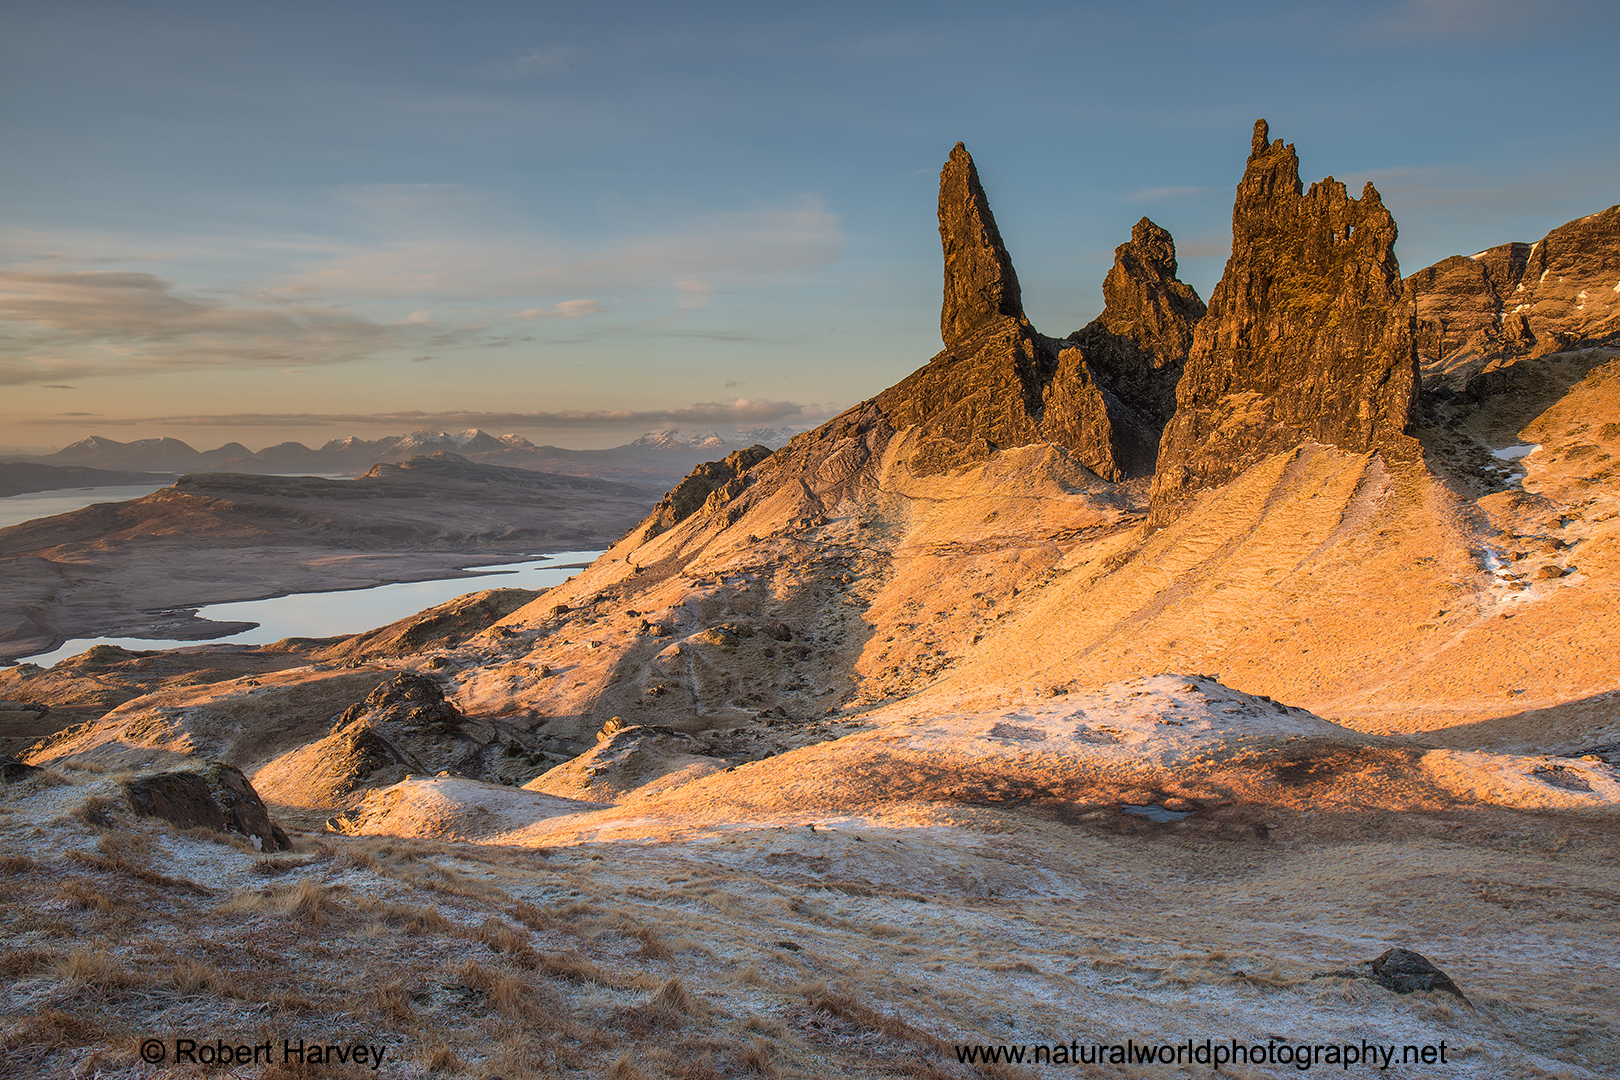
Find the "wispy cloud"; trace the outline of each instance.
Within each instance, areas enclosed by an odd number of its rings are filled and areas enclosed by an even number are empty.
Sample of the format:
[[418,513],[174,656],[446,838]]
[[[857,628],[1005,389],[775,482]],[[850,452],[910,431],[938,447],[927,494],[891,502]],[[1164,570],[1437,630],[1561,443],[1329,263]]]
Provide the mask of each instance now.
[[605,312],[605,308],[595,299],[561,301],[549,308],[531,308],[511,314],[510,319],[572,319]]
[[32,383],[69,376],[213,367],[343,363],[371,356],[400,342],[403,328],[385,326],[343,310],[266,299],[259,304],[236,304],[181,294],[170,281],[152,274],[129,271],[34,272],[0,271],[0,324],[9,323],[0,342],[0,384]]
[[668,286],[671,281],[711,281],[716,278],[746,279],[818,268],[838,257],[845,244],[840,219],[813,196],[805,196],[787,205],[698,215],[674,231],[632,236],[590,251],[539,235],[518,236],[457,230],[448,234],[409,237],[345,255],[317,265],[287,284],[338,296],[407,297],[427,294],[466,299],[553,294],[610,293],[618,290]]
[[[161,425],[205,427],[321,427],[343,425],[514,428],[580,428],[622,424],[644,425],[681,424],[748,426],[817,419],[832,411],[830,406],[757,399],[739,398],[724,402],[703,402],[675,408],[650,410],[606,409],[553,412],[415,411],[368,413],[275,413],[186,414],[98,419],[98,425],[113,427]],[[27,417],[13,422],[41,426],[60,422],[60,417],[95,415],[87,413],[62,413],[49,417]]]
[[559,45],[554,44],[525,50],[514,55],[490,61],[477,67],[474,73],[481,78],[501,81],[518,80],[561,75],[577,66],[581,57],[577,50]]
[[1379,44],[1427,44],[1509,39],[1565,26],[1596,6],[1583,0],[1541,0],[1531,5],[1518,0],[1402,0],[1369,17],[1363,25],[1362,37]]

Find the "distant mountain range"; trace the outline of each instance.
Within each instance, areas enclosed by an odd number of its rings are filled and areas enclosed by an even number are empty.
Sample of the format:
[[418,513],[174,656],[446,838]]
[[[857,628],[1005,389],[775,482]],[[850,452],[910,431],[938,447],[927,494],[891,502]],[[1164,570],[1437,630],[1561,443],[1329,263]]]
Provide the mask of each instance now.
[[792,431],[768,428],[654,431],[618,448],[595,450],[577,450],[534,444],[516,433],[496,436],[475,428],[453,433],[424,430],[372,440],[351,437],[331,440],[316,450],[297,442],[283,442],[255,452],[235,441],[209,451],[199,451],[181,440],[165,437],[122,442],[93,435],[49,455],[14,460],[40,465],[161,473],[230,472],[234,473],[347,475],[363,473],[378,462],[396,463],[441,451],[455,453],[473,462],[625,482],[669,485],[683,476],[695,465],[759,443],[776,449],[791,439]]

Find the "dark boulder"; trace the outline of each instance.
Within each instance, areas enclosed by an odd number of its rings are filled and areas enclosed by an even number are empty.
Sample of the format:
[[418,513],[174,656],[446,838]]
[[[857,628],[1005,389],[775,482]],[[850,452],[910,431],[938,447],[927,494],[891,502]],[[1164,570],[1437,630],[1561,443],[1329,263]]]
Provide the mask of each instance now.
[[10,783],[24,781],[43,774],[43,770],[37,767],[23,762],[9,755],[0,755],[0,783]]
[[1417,952],[1401,948],[1391,948],[1373,960],[1365,962],[1372,980],[1397,993],[1404,994],[1420,991],[1429,992],[1442,991],[1467,1000],[1454,982],[1427,959]]
[[200,828],[241,835],[258,850],[268,852],[291,849],[291,842],[285,832],[271,821],[261,798],[241,771],[224,763],[212,762],[197,771],[181,771],[150,775],[126,782],[123,786],[132,810],[138,815],[161,818],[181,828]]

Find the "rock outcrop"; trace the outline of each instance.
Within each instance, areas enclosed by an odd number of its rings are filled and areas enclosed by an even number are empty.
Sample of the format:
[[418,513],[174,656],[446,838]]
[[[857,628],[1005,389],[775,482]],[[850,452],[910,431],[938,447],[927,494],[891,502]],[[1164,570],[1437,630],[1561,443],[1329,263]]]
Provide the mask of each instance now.
[[747,471],[771,455],[771,448],[758,444],[729,454],[724,460],[700,464],[661,500],[645,520],[637,527],[643,540],[649,540],[700,510],[711,498],[718,502],[728,501],[741,491],[747,483],[743,478]]
[[1175,247],[1172,235],[1144,216],[1133,228],[1131,240],[1115,249],[1115,263],[1102,284],[1106,308],[1096,320],[1068,337],[1082,349],[1090,366],[1120,400],[1154,428],[1155,441],[1174,412],[1176,389],[1191,347],[1195,326],[1206,314],[1206,306],[1192,287],[1178,279]]
[[1358,201],[1330,177],[1303,190],[1294,146],[1268,140],[1267,123],[1255,124],[1251,155],[1234,204],[1233,252],[1197,329],[1177,395],[1176,411],[1161,440],[1152,496],[1154,523],[1170,521],[1196,491],[1225,483],[1262,459],[1312,441],[1354,452],[1412,450],[1405,434],[1418,387],[1410,310],[1393,250],[1397,225],[1370,182]]
[[285,832],[272,822],[258,793],[240,770],[220,762],[209,762],[196,771],[179,771],[150,775],[129,781],[123,786],[131,808],[141,816],[160,818],[182,828],[201,828],[242,836],[257,850],[267,852],[291,849],[292,845]]
[[1425,387],[1462,390],[1475,375],[1497,369],[1524,357],[1536,357],[1582,345],[1620,341],[1620,205],[1562,225],[1534,244],[1508,243],[1468,256],[1452,256],[1414,274],[1406,281],[1417,317],[1415,336]]
[[476,777],[499,777],[505,745],[501,730],[489,721],[470,719],[446,699],[437,680],[407,671],[396,676],[335,718],[326,737],[277,758],[255,774],[256,782],[276,801],[328,807],[340,806],[356,791],[395,784],[409,775],[448,771]]
[[942,170],[939,198],[939,224],[944,260],[944,296],[941,314],[941,337],[947,347],[971,337],[1003,318],[1024,319],[1020,288],[1012,263],[998,230],[971,156],[959,141]]

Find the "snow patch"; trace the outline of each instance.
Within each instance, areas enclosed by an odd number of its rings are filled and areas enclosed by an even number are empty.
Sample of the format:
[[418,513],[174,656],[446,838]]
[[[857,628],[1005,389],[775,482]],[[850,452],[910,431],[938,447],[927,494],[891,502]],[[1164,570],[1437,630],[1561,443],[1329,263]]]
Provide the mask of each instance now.
[[1515,461],[1522,459],[1541,449],[1540,444],[1519,444],[1491,450],[1492,455],[1500,460]]
[[1559,758],[1501,755],[1467,751],[1435,750],[1424,755],[1421,764],[1429,779],[1457,796],[1523,809],[1620,810],[1620,778],[1613,767],[1600,762]]

